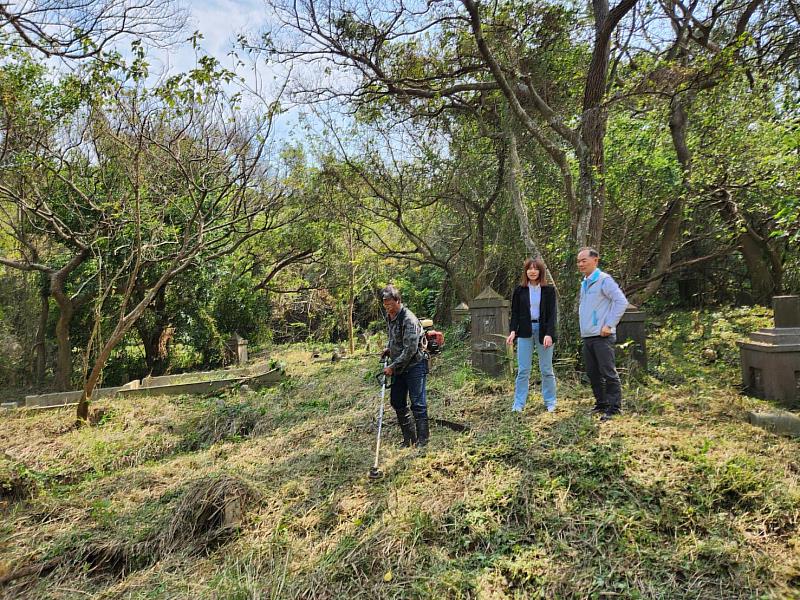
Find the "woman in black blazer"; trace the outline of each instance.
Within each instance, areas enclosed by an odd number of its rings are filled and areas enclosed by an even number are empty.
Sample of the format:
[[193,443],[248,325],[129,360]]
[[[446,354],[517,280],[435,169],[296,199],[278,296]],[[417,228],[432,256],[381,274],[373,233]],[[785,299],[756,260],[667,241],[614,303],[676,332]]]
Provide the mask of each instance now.
[[536,348],[542,380],[542,394],[546,409],[550,412],[554,411],[556,406],[556,382],[552,363],[556,330],[557,313],[555,287],[546,284],[546,266],[541,258],[533,259],[529,258],[524,261],[523,271],[520,283],[513,292],[511,314],[510,331],[505,343],[510,345],[517,341],[518,374],[516,378],[514,399],[512,410],[518,412],[522,411],[527,401],[533,349]]

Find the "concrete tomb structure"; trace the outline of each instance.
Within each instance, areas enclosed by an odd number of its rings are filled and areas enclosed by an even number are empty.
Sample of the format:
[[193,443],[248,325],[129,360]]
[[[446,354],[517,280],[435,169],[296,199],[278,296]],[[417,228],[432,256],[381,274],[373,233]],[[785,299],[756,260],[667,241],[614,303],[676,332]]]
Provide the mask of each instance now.
[[[161,396],[192,394],[204,394],[247,383],[251,388],[274,385],[286,379],[282,368],[277,368],[262,372],[244,368],[230,370],[201,372],[148,378],[132,381],[120,387],[95,389],[91,401],[106,398]],[[25,403],[26,408],[53,408],[74,405],[80,400],[82,390],[68,392],[63,392],[34,396],[26,396]]]
[[629,340],[633,340],[633,346],[631,350],[631,356],[639,365],[642,369],[647,369],[646,335],[645,322],[646,314],[635,306],[630,303],[617,326],[617,343],[619,344]]
[[786,408],[795,409],[800,408],[800,296],[775,296],[773,300],[775,327],[760,330],[751,334],[749,339],[738,341],[740,349],[743,385],[747,393],[761,398],[777,400]]
[[466,303],[462,302],[454,308],[452,312],[452,317],[453,323],[459,323],[464,321],[469,317],[470,311],[470,307]]
[[785,411],[774,412],[776,413],[754,412],[747,412],[747,421],[753,425],[759,427],[776,434],[796,437],[800,437],[800,419],[795,414]]
[[238,333],[234,333],[228,340],[225,345],[226,347],[226,359],[229,364],[238,364],[242,365],[248,363],[248,340],[241,337]]
[[506,300],[491,288],[488,287],[472,301],[469,309],[471,317],[472,363],[475,368],[494,376],[498,376],[503,372],[507,355],[505,348],[505,339],[509,332],[510,301]]

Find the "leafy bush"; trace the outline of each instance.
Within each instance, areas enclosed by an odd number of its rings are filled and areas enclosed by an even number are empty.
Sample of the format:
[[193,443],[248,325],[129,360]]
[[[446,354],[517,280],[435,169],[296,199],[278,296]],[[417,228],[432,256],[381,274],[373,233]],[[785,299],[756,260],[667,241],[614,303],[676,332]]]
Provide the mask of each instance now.
[[2,313],[0,313],[0,384],[5,384],[16,385],[25,363],[21,345],[15,336],[11,333],[9,329],[2,321]]
[[710,377],[721,383],[737,384],[739,380],[739,350],[736,342],[756,330],[772,326],[772,311],[763,307],[722,308],[714,311],[675,311],[660,319],[650,319],[648,335],[649,368],[652,374],[666,383],[678,384],[701,377]]
[[6,460],[0,459],[0,508],[5,503],[18,501],[29,497],[32,495],[36,485],[35,481],[24,467],[20,465],[15,465]]

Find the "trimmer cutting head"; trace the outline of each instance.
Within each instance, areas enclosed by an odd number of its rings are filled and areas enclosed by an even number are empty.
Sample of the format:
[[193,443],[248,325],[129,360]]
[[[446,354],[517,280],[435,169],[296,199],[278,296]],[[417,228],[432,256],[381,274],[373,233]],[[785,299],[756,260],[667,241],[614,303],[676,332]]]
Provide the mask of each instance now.
[[372,467],[370,470],[368,477],[373,480],[381,479],[384,475],[382,471],[376,467]]

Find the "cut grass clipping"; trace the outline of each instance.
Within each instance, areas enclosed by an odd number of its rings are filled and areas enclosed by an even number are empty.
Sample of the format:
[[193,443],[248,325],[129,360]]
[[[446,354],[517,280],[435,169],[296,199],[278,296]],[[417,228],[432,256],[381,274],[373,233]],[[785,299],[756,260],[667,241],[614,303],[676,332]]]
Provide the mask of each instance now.
[[240,479],[227,475],[204,477],[190,482],[164,521],[145,539],[134,541],[112,536],[98,541],[99,534],[93,532],[87,537],[95,541],[77,540],[69,543],[73,547],[60,550],[57,557],[21,567],[0,576],[0,585],[31,575],[37,575],[62,566],[70,569],[84,568],[92,575],[122,576],[153,564],[172,553],[203,554],[212,551],[232,538],[238,531],[246,512],[258,497],[257,491]]
[[[470,344],[455,337],[439,358],[427,390],[431,417],[472,424],[467,436],[436,427],[426,454],[399,447],[397,426],[385,432],[380,454],[385,477],[378,484],[365,478],[374,457],[377,396],[375,356],[336,362],[315,362],[308,347],[280,348],[292,378],[278,386],[256,392],[231,390],[208,397],[143,398],[115,402],[99,427],[71,430],[72,411],[26,412],[0,422],[0,446],[6,444],[10,468],[34,484],[29,498],[9,503],[0,517],[0,578],[9,569],[50,570],[0,587],[0,598],[184,598],[391,599],[514,600],[526,598],[800,599],[800,443],[743,422],[746,412],[770,410],[770,403],[740,395],[735,335],[772,323],[761,309],[687,313],[665,316],[661,330],[651,332],[651,368],[634,376],[623,370],[625,414],[603,425],[586,413],[593,403],[591,388],[578,382],[570,365],[559,371],[558,411],[547,413],[537,386],[523,415],[510,415],[513,377],[489,378],[469,366]],[[717,358],[703,360],[703,349],[714,349]]]
[[262,410],[248,401],[233,402],[228,398],[213,398],[211,406],[195,420],[190,422],[180,448],[185,451],[195,451],[206,448],[223,441],[243,439],[258,434],[264,427],[264,415]]

